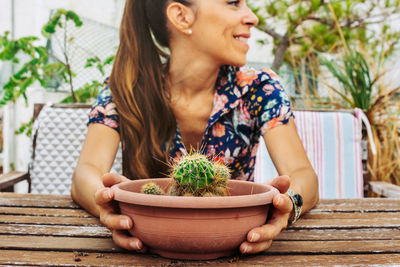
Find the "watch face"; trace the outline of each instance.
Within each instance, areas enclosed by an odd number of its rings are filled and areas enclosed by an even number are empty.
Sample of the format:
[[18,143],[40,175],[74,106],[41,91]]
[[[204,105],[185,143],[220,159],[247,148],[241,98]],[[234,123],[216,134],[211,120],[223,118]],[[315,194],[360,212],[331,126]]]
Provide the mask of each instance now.
[[298,194],[295,194],[294,197],[296,199],[296,203],[298,207],[299,206],[302,207],[303,205],[303,201],[302,197]]

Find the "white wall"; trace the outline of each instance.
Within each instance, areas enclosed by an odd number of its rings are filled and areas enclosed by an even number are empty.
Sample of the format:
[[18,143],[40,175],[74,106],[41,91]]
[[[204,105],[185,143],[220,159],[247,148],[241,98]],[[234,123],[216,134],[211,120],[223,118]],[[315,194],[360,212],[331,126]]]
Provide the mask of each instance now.
[[[273,45],[272,44],[273,39],[270,36],[263,32],[255,28],[254,27],[251,31],[251,38],[249,43],[250,45],[250,49],[248,53],[247,60],[250,62],[260,62],[265,63],[265,67],[272,67],[273,57],[271,53]],[[259,40],[267,40],[266,45],[262,45],[256,41]]]
[[[111,26],[118,26],[120,21],[125,0],[51,0],[50,0],[14,0],[15,12],[15,36],[18,37],[29,35],[40,35],[41,28],[48,19],[51,9],[63,8],[74,11],[81,16],[95,20]],[[0,33],[11,28],[11,0],[0,0]]]

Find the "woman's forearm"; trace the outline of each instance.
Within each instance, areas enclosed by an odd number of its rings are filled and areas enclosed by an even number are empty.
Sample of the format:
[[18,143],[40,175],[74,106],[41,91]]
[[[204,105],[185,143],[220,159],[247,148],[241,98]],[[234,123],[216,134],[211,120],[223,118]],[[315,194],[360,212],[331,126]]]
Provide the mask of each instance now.
[[315,173],[312,169],[308,168],[304,168],[295,171],[290,175],[291,183],[290,188],[294,191],[302,196],[303,202],[302,213],[306,212],[312,208],[318,203],[319,199],[318,183],[318,179]]
[[78,164],[73,174],[72,181],[71,191],[71,195],[72,199],[92,214],[98,217],[99,215],[99,208],[95,201],[94,197],[97,190],[104,187],[101,178],[103,174],[95,167],[89,164]]

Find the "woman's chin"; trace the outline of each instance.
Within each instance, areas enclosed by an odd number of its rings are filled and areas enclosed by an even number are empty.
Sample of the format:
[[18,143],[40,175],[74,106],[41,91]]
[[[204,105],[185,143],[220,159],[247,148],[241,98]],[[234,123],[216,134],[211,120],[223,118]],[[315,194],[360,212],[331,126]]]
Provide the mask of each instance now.
[[242,67],[246,65],[247,61],[247,59],[244,59],[232,61],[231,62],[226,65],[229,65],[238,67]]

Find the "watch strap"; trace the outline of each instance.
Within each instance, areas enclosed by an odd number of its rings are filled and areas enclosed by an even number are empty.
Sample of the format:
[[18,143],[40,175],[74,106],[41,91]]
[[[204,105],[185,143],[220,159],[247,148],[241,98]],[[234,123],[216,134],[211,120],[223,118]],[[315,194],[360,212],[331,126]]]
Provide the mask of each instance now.
[[301,214],[303,203],[302,197],[298,194],[293,191],[294,190],[288,189],[287,193],[293,204],[293,207],[294,215],[289,218],[289,224],[291,224],[297,221],[299,218]]

